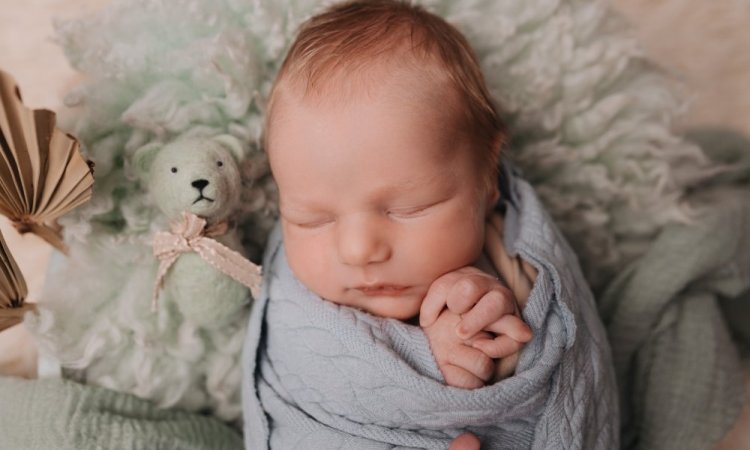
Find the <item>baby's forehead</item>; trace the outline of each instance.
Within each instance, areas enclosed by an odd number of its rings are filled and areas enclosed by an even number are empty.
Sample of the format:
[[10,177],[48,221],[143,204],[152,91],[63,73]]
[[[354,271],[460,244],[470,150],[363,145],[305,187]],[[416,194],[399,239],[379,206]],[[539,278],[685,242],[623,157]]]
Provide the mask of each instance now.
[[[305,98],[299,93],[285,93],[279,97],[279,103],[272,123],[267,130],[266,150],[273,163],[275,153],[282,151],[289,155],[309,152],[327,154],[325,150],[329,144],[338,146],[345,142],[351,147],[357,148],[365,143],[402,149],[402,153],[423,156],[424,148],[428,147],[441,154],[451,148],[451,153],[459,152],[464,153],[465,143],[471,139],[458,140],[465,137],[461,132],[461,127],[454,114],[447,113],[448,107],[424,98],[405,99],[401,97],[384,100],[372,98],[369,93],[355,92],[345,95],[340,92],[325,98]],[[472,153],[467,148],[466,153]]]
[[322,81],[311,85],[306,78],[287,77],[277,82],[268,112],[266,133],[272,126],[282,125],[286,109],[302,106],[309,110],[324,110],[349,107],[353,105],[365,105],[385,101],[395,110],[410,110],[419,115],[428,115],[442,122],[444,126],[458,120],[461,103],[460,95],[447,76],[434,69],[423,66],[395,65],[386,63],[380,64],[371,64],[366,69],[342,67],[333,72]]

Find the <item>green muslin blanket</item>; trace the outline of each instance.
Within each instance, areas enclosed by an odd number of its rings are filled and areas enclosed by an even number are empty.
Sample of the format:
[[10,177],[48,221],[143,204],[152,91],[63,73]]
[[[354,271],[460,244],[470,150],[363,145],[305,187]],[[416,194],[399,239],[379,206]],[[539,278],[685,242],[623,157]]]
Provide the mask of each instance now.
[[214,418],[198,414],[172,410],[160,409],[151,403],[133,396],[93,386],[87,386],[61,379],[24,380],[16,378],[0,377],[0,450],[168,450],[234,450],[243,448],[242,438],[239,432]]

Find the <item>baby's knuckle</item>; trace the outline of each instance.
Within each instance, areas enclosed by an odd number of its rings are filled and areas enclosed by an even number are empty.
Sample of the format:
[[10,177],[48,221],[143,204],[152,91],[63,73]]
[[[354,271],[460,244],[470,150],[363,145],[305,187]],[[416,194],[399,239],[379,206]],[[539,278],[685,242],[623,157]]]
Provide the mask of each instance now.
[[434,281],[430,286],[428,294],[430,294],[425,298],[430,299],[437,300],[446,296],[450,289],[450,284],[445,280],[441,278]]
[[479,287],[477,283],[473,278],[466,277],[457,281],[455,286],[456,286],[457,291],[464,295],[468,296],[477,292]]
[[495,291],[491,291],[485,295],[487,306],[491,314],[496,315],[504,311],[506,307],[509,303],[505,297]]

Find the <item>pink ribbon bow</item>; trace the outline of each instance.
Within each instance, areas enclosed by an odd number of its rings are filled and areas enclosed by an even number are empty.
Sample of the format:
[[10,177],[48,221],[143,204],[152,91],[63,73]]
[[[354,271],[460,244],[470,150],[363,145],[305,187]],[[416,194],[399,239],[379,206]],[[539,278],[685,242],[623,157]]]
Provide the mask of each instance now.
[[182,220],[172,224],[170,232],[156,232],[153,242],[153,252],[160,262],[152,299],[152,308],[156,310],[159,292],[163,285],[165,276],[172,265],[182,253],[194,251],[209,264],[249,288],[253,296],[257,298],[261,281],[261,267],[251,262],[238,252],[234,251],[210,237],[226,234],[229,224],[225,221],[206,227],[206,220],[189,212],[182,212]]

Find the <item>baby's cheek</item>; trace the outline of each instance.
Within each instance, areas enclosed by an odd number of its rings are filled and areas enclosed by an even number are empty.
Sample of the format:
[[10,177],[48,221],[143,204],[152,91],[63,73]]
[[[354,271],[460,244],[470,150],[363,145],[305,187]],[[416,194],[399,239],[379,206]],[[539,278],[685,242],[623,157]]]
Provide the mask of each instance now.
[[425,282],[430,283],[439,277],[449,272],[471,264],[478,259],[482,249],[483,239],[474,224],[466,221],[444,223],[428,232],[423,232],[412,241],[410,252],[413,256],[410,269],[420,271],[420,276]]
[[307,287],[321,297],[331,296],[333,267],[330,261],[330,249],[325,243],[325,239],[309,239],[291,234],[285,236],[285,249],[290,268],[297,278]]

